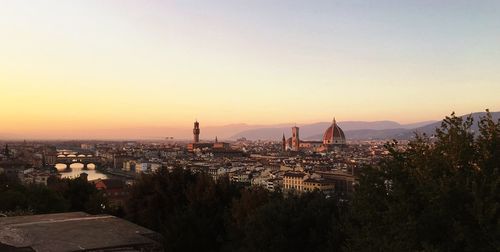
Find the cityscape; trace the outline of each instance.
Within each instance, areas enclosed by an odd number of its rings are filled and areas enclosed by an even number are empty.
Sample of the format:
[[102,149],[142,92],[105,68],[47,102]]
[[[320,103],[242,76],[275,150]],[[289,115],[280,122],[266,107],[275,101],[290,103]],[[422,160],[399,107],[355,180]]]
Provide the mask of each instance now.
[[[47,185],[50,177],[73,178],[84,176],[99,187],[104,183],[121,184],[116,199],[116,204],[123,204],[126,186],[134,183],[135,179],[143,173],[154,173],[161,169],[172,169],[179,167],[196,172],[207,173],[215,180],[228,176],[231,182],[249,186],[261,186],[271,191],[278,190],[314,191],[318,190],[330,193],[337,192],[346,194],[352,192],[357,170],[360,166],[375,163],[383,156],[388,154],[384,147],[384,141],[371,141],[347,143],[344,133],[334,120],[324,133],[322,141],[305,141],[300,139],[299,127],[292,127],[292,137],[281,141],[252,141],[242,138],[231,142],[215,141],[200,141],[200,122],[194,122],[192,141],[186,143],[182,141],[166,140],[159,142],[122,141],[118,142],[96,141],[13,142],[4,144],[4,150],[1,155],[1,167],[4,174],[18,179],[24,184],[39,183]],[[302,178],[299,182],[292,182],[288,180],[298,176]]]
[[366,1],[213,1],[64,1],[46,0],[32,3],[6,0],[0,4],[0,126],[0,251],[420,251],[500,251],[500,43],[500,3],[493,1],[383,1],[370,3]]

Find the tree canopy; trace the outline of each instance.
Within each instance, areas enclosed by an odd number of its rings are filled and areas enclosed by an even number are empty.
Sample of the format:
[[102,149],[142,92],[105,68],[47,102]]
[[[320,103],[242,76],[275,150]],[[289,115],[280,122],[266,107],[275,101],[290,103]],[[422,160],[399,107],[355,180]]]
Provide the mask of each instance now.
[[378,165],[371,167],[364,167],[352,203],[349,222],[350,227],[348,248],[355,251],[497,251],[500,247],[500,178],[499,173],[500,159],[500,122],[494,122],[489,112],[479,123],[480,132],[473,132],[471,128],[473,121],[471,117],[463,119],[454,115],[445,118],[433,137],[418,135],[404,150],[395,142],[386,145],[391,154]]

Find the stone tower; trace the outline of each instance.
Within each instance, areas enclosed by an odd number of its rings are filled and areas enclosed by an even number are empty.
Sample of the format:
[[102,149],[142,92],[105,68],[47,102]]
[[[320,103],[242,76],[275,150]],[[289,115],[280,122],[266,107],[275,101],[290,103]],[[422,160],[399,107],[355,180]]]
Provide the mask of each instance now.
[[292,128],[292,150],[295,151],[299,151],[300,142],[299,133],[299,127],[295,126],[293,127]]
[[199,123],[200,122],[196,121],[194,123],[193,133],[194,137],[194,142],[197,143],[199,142],[199,138],[200,132]]
[[8,159],[10,156],[10,151],[8,145],[9,144],[5,144],[4,154]]
[[283,132],[282,143],[282,150],[283,152],[286,151],[287,141]]

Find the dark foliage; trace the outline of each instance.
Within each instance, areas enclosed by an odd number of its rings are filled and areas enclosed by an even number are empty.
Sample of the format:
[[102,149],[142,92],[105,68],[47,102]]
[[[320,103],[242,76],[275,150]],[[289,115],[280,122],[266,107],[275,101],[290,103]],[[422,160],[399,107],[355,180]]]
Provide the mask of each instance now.
[[216,182],[204,174],[196,174],[176,168],[173,172],[161,171],[153,175],[143,175],[141,179],[132,190],[132,196],[127,205],[126,212],[129,219],[135,222],[160,232],[164,235],[166,249],[175,251],[184,250],[193,250],[214,251],[218,250],[224,240],[225,232],[225,220],[229,213],[230,202],[239,194],[237,188],[229,183],[228,179],[222,179]]
[[340,248],[345,238],[339,223],[340,212],[337,199],[329,198],[319,192],[285,197],[280,193],[271,193],[261,188],[241,188],[229,183],[227,179],[222,179],[215,182],[208,175],[200,173],[196,174],[180,169],[176,169],[171,172],[164,171],[151,175],[146,175],[132,188],[132,196],[127,206],[126,211],[130,220],[162,233],[165,239],[165,248],[169,251],[252,251],[284,250],[297,251],[311,250],[316,251],[329,251]]
[[57,179],[53,181],[49,184],[49,188],[50,188],[59,193],[60,193],[69,204],[68,211],[82,211],[87,212],[93,214],[105,213],[108,206],[106,199],[103,197],[102,193],[97,190],[94,185],[90,183],[86,180],[80,177],[73,179]]
[[0,212],[5,213],[13,213],[13,215],[22,214],[39,214],[63,212],[74,211],[82,211],[90,213],[102,213],[106,211],[106,200],[102,195],[95,187],[86,181],[81,179],[57,179],[52,178],[48,187],[43,185],[23,185],[18,182],[7,179],[4,175],[0,174]]
[[471,118],[463,120],[453,114],[443,121],[441,128],[437,130],[435,137],[419,136],[411,142],[408,149],[399,151],[397,143],[387,144],[391,156],[375,167],[366,167],[363,171],[352,204],[349,233],[350,237],[349,248],[354,251],[498,251],[500,247],[500,168],[500,122],[494,122],[489,114],[479,122],[480,132],[475,135],[470,129],[473,122]]
[[301,195],[291,195],[285,198],[274,199],[256,210],[253,214],[249,216],[245,223],[242,227],[245,234],[239,246],[239,250],[244,251],[337,251],[341,249],[345,239],[340,221],[340,212],[337,199],[327,198],[321,192],[314,192]]

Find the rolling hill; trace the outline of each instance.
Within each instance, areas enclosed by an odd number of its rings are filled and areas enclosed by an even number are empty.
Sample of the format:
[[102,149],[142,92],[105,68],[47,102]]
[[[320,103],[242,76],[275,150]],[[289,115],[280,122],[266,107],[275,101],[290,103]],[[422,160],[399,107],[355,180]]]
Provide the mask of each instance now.
[[[373,122],[353,121],[347,121],[345,122],[338,122],[339,126],[343,129],[347,139],[356,140],[399,139],[409,139],[413,137],[416,132],[431,135],[434,133],[436,128],[440,126],[441,121],[428,121],[403,125],[393,121],[377,121]],[[291,135],[290,125],[287,127],[270,127],[256,128],[242,131],[229,138],[234,139],[244,137],[251,140],[277,140],[281,139],[283,132],[287,138]],[[325,129],[330,126],[331,122],[322,122],[318,123],[303,125],[299,125],[300,129],[301,138],[305,140],[320,140]],[[477,123],[481,117],[486,115],[486,112],[478,112],[470,114],[474,120],[474,124],[471,130],[478,131],[478,127]],[[500,120],[500,112],[491,112],[494,120]],[[470,115],[463,115],[464,118]]]
[[[372,122],[354,121],[346,121],[344,122],[338,122],[339,126],[344,130],[348,138],[357,139],[363,139],[375,135],[382,136],[400,134],[409,130],[416,126],[426,125],[434,121],[429,121],[408,125],[403,125],[393,121],[376,121]],[[232,140],[239,138],[244,137],[250,140],[276,140],[281,139],[283,133],[287,137],[291,135],[290,128],[294,125],[289,125],[285,127],[268,127],[251,129],[239,132],[231,137]],[[307,140],[317,140],[322,138],[323,131],[331,125],[331,122],[321,122],[319,123],[309,124],[303,125],[299,125],[301,137]]]

